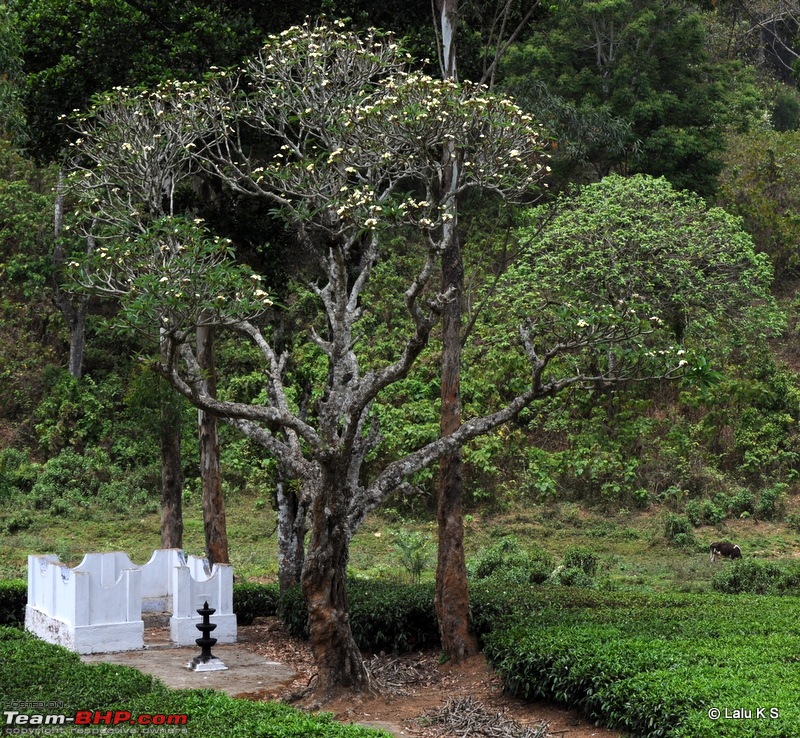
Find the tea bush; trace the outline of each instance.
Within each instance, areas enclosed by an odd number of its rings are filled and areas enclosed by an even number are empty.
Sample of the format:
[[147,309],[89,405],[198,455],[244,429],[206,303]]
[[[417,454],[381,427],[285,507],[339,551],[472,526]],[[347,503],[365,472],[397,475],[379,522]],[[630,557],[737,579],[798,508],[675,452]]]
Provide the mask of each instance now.
[[[398,652],[420,647],[434,645],[439,642],[439,633],[434,605],[434,587],[430,584],[404,584],[350,578],[348,582],[348,596],[350,607],[350,623],[355,640],[360,648],[369,651],[385,651]],[[296,637],[308,638],[306,606],[300,588],[295,588],[286,595],[283,604],[283,620],[288,632]]]
[[236,614],[238,625],[250,625],[256,617],[274,616],[278,613],[279,599],[279,586],[274,584],[261,584],[245,582],[235,582],[233,588],[233,610]]
[[571,546],[565,551],[563,559],[563,565],[566,569],[575,568],[579,569],[588,577],[593,577],[596,575],[599,562],[597,555],[589,547],[575,546]]
[[[793,597],[740,597],[734,602],[722,595],[650,595],[559,589],[528,591],[525,602],[484,635],[485,652],[511,693],[529,699],[544,699],[579,709],[593,721],[646,738],[756,738],[800,735],[800,675],[785,666],[795,661],[800,643],[800,626],[794,614],[798,603]],[[724,710],[743,708],[775,708],[776,714],[768,718],[745,720],[725,719]],[[723,711],[721,721],[708,716],[712,707]]]
[[548,579],[546,583],[557,585],[573,587],[591,587],[595,586],[595,582],[593,578],[586,573],[581,567],[576,566],[568,567],[562,566],[555,569]]
[[714,591],[732,594],[767,594],[800,593],[800,573],[796,570],[790,570],[774,562],[750,558],[744,558],[727,565],[713,576],[711,584]]
[[20,625],[24,622],[27,599],[27,582],[20,580],[0,580],[0,625]]

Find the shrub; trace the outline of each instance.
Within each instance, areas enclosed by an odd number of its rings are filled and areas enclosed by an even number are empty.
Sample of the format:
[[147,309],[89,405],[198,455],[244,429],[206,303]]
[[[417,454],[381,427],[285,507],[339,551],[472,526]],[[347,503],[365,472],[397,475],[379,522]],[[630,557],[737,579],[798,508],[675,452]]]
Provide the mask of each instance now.
[[25,609],[27,601],[27,583],[22,580],[5,580],[0,582],[0,625],[20,625],[24,622],[25,616]]
[[470,584],[470,616],[471,624],[476,634],[480,637],[500,627],[502,622],[519,617],[519,611],[530,615],[542,606],[539,602],[533,599],[533,589],[526,583],[507,582],[501,587],[491,579],[482,579]]
[[385,651],[400,652],[432,645],[439,644],[438,623],[434,605],[434,588],[432,584],[403,585],[399,586],[395,583],[352,579],[348,583],[351,608],[350,619],[355,639],[361,649],[372,651]]
[[20,450],[12,448],[2,448],[0,452],[0,500],[7,500],[18,494],[30,491],[36,476],[34,468],[27,454]]
[[[362,580],[351,578],[348,582],[349,615],[352,632],[358,646],[363,650],[398,652],[439,643],[438,625],[434,605],[434,587],[429,584],[401,584],[371,580]],[[296,587],[288,592],[283,603],[283,620],[288,632],[295,637],[308,638],[306,606],[300,588]]]
[[250,625],[256,617],[273,616],[277,614],[279,602],[279,585],[242,582],[236,582],[233,588],[233,609],[236,614],[238,625]]
[[393,541],[396,548],[396,556],[399,562],[409,575],[413,583],[419,583],[423,572],[430,564],[432,553],[432,544],[429,536],[419,531],[409,531],[402,528],[393,532]]
[[761,490],[754,512],[756,517],[761,520],[774,520],[779,518],[783,515],[788,487],[786,483],[776,483],[775,485]]
[[9,514],[0,517],[0,532],[8,534],[12,534],[29,529],[34,523],[34,519],[30,513],[23,510],[15,510]]
[[703,522],[708,525],[717,525],[725,519],[725,511],[712,500],[703,500],[701,504],[701,514]]
[[555,566],[552,556],[542,549],[537,547],[525,550],[520,547],[518,539],[514,536],[505,536],[493,545],[481,552],[468,566],[469,574],[476,579],[485,579],[491,577],[501,583],[530,583],[537,584],[546,581]]
[[702,500],[691,500],[687,502],[684,508],[684,512],[694,527],[702,525],[717,525],[724,520],[727,514],[725,510],[717,505],[713,500],[707,499]]
[[591,578],[596,575],[599,561],[597,556],[590,548],[578,546],[571,546],[565,552],[563,562],[564,569],[576,568],[580,570],[587,576]]
[[81,454],[70,448],[65,448],[37,468],[36,480],[25,500],[36,509],[48,509],[55,514],[66,516],[84,514],[86,508],[96,505],[115,512],[125,512],[135,505],[139,511],[149,505],[154,512],[157,508],[157,498],[154,492],[158,485],[157,468],[144,466],[138,469],[124,470],[113,464],[103,449],[95,448],[85,454]]
[[752,558],[743,558],[725,566],[713,576],[711,584],[714,591],[730,594],[780,594],[796,588],[798,584],[798,573],[790,571],[776,563]]
[[300,585],[290,588],[284,595],[281,605],[281,617],[284,625],[288,633],[294,637],[303,639],[307,639],[309,635],[307,617],[307,609]]
[[736,518],[743,517],[747,517],[751,515],[755,512],[755,497],[752,491],[745,488],[740,488],[728,499],[728,511],[731,516]]
[[564,586],[577,587],[593,587],[595,583],[594,579],[590,576],[581,568],[577,566],[568,567],[563,566],[557,568],[551,575],[548,580],[550,583]]
[[664,535],[667,541],[675,546],[686,547],[697,545],[693,530],[693,526],[688,517],[668,512],[664,516]]

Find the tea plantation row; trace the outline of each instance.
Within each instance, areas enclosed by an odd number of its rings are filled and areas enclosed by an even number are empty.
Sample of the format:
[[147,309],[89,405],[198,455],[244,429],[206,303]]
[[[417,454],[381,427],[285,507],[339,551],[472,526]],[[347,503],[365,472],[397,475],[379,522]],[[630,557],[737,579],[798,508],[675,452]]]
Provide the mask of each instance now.
[[542,699],[577,708],[598,723],[650,738],[788,738],[800,736],[800,622],[797,618],[798,598],[709,595],[646,595],[555,590],[548,593],[521,593],[511,613],[484,635],[484,651],[511,693],[530,699]]
[[[482,639],[485,652],[511,693],[530,699],[542,699],[577,708],[598,723],[648,738],[796,738],[800,733],[800,599],[793,597],[705,594],[658,595],[547,586],[524,586],[487,580],[473,584],[473,621]],[[350,584],[351,622],[358,643],[366,650],[403,650],[437,643],[432,587],[352,580]],[[276,589],[267,585],[236,584],[235,598],[241,622],[276,612],[278,601]],[[10,669],[21,685],[18,699],[48,699],[54,682],[23,674],[39,659],[26,658],[8,667],[9,636],[0,645],[0,684],[6,684],[1,673]],[[212,695],[153,696],[148,692],[152,710],[182,713],[181,701],[234,717],[249,710]],[[302,599],[296,592],[283,603],[283,617],[290,632],[302,636],[306,625]],[[94,703],[107,709],[127,695],[108,685],[112,699]],[[320,732],[308,732],[303,735],[340,735],[333,723]],[[37,642],[36,650],[62,652]],[[262,735],[295,735],[292,730]]]

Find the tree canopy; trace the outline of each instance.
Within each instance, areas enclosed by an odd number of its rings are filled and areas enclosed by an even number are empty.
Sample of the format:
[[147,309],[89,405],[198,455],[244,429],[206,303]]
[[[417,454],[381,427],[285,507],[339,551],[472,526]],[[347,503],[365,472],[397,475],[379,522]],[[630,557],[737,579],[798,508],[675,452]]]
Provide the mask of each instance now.
[[601,134],[594,121],[603,113],[630,123],[627,141],[618,141],[625,128],[608,131],[601,140],[617,154],[610,161],[608,151],[590,146],[590,155],[608,171],[641,172],[667,177],[674,185],[708,195],[714,191],[714,179],[720,168],[718,157],[722,144],[722,131],[716,122],[723,114],[721,78],[722,69],[708,64],[703,23],[698,13],[688,13],[682,3],[644,0],[620,0],[613,2],[581,2],[553,6],[528,39],[511,49],[504,64],[505,84],[527,105],[537,107],[543,102],[543,90],[575,105],[587,122],[581,127],[594,130],[594,138]]

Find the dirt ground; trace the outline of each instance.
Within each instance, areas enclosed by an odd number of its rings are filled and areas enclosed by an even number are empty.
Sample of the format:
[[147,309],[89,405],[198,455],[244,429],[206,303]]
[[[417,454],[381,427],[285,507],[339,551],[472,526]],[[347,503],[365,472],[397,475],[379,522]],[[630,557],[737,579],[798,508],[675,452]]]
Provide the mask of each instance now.
[[[431,738],[456,734],[444,731],[444,725],[431,719],[445,706],[470,713],[477,707],[491,714],[495,728],[503,720],[511,720],[520,725],[533,728],[546,722],[550,736],[567,738],[618,738],[619,733],[594,726],[574,712],[544,704],[528,703],[503,694],[500,681],[481,655],[460,666],[438,663],[439,653],[432,651],[405,655],[400,657],[380,655],[367,659],[376,693],[361,698],[344,700],[325,704],[324,710],[335,714],[340,721],[382,728],[399,737]],[[288,699],[311,684],[314,676],[313,661],[307,645],[287,636],[278,618],[258,618],[253,626],[239,628],[239,644],[270,660],[292,667],[297,675],[294,680],[249,696],[269,700]],[[292,703],[299,707],[309,707],[309,703],[301,700]],[[471,697],[471,702],[453,703]]]

